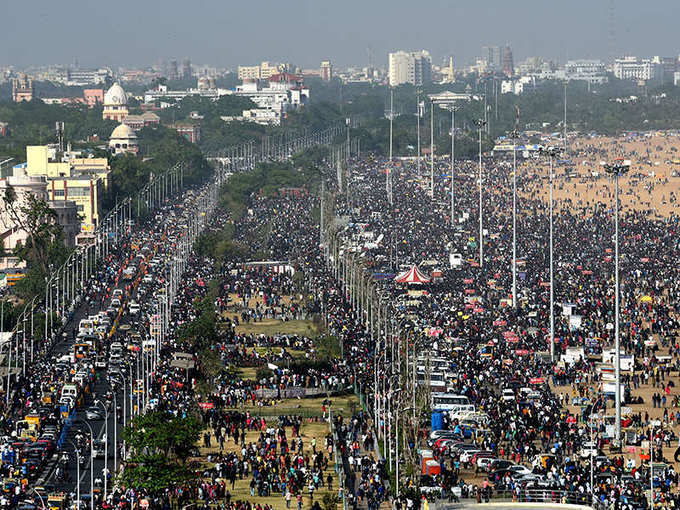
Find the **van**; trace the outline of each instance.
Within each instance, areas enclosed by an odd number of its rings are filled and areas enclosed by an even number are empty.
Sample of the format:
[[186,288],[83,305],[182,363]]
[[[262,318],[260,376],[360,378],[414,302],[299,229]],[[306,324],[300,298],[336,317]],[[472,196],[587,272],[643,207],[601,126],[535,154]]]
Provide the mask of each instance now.
[[74,384],[65,384],[62,389],[61,396],[63,400],[63,397],[71,397],[75,401],[78,395],[78,387]]
[[135,302],[131,302],[129,305],[129,311],[130,315],[136,315],[140,312],[140,308],[141,309],[139,304]]
[[79,324],[79,332],[85,334],[90,335],[94,334],[94,323],[92,320],[88,319],[82,319]]

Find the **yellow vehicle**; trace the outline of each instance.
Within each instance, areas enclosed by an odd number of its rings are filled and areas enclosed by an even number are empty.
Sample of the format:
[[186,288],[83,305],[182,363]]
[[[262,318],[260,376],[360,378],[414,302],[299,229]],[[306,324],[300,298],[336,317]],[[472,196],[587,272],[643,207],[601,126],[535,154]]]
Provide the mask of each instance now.
[[66,503],[66,498],[64,493],[53,493],[48,496],[48,506],[49,510],[64,510]]
[[30,422],[26,420],[18,420],[15,425],[16,437],[23,439],[29,439],[33,441],[37,440],[38,435],[39,431],[38,429],[38,425]]
[[40,415],[36,413],[31,413],[25,416],[25,420],[27,423],[35,425],[39,430],[40,426]]
[[86,343],[76,343],[74,346],[74,353],[75,359],[83,359],[87,357],[89,353],[91,346]]

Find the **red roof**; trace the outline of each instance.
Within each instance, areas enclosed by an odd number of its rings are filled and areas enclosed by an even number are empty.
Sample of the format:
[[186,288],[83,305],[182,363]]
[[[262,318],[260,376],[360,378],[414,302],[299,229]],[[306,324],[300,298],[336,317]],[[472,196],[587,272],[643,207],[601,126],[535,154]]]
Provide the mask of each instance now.
[[421,284],[430,282],[430,279],[421,273],[417,267],[418,266],[413,265],[410,269],[400,274],[395,277],[395,281],[399,283],[416,284]]
[[304,80],[301,76],[288,73],[279,73],[271,76],[267,81],[274,82],[301,82]]

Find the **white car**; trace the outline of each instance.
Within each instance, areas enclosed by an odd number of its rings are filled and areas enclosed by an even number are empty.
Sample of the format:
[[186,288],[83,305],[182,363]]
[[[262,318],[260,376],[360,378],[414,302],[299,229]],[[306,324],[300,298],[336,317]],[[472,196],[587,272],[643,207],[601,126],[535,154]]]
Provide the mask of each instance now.
[[514,390],[510,389],[504,389],[502,393],[502,400],[505,401],[511,401],[516,399]]
[[497,459],[491,457],[481,457],[476,460],[477,467],[481,469],[486,471],[491,462]]
[[597,446],[594,442],[589,441],[584,443],[579,451],[579,456],[584,459],[589,457],[598,455],[598,451]]
[[523,465],[513,465],[508,468],[508,470],[512,472],[512,477],[524,476],[532,474],[532,472],[530,469]]

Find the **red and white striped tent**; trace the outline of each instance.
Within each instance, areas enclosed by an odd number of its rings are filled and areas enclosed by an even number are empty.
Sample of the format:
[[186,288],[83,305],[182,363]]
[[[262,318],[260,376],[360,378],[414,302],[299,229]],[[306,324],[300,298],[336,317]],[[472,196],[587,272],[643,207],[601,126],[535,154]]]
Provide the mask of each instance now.
[[395,277],[395,281],[398,283],[417,284],[422,284],[431,282],[429,278],[421,273],[416,265],[413,265],[411,268]]

